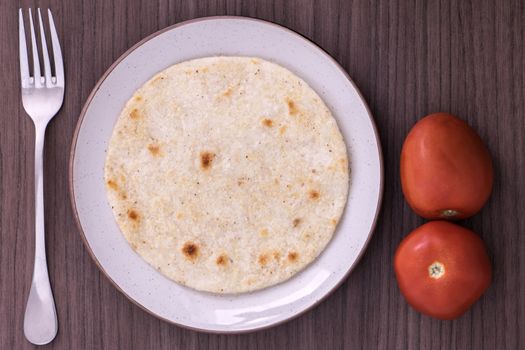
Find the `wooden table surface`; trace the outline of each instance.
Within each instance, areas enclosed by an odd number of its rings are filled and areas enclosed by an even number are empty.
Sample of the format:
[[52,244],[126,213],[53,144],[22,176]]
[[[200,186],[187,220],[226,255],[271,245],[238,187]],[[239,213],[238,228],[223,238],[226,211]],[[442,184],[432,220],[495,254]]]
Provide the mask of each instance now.
[[[354,0],[306,1],[297,0],[265,1],[217,0],[213,1],[125,0],[74,1],[70,0],[28,1],[1,0],[0,5],[0,69],[1,73],[0,170],[0,349],[31,348],[22,335],[23,316],[33,266],[33,125],[22,109],[19,91],[17,8],[37,5],[53,9],[65,58],[67,88],[63,107],[47,129],[45,156],[45,195],[48,265],[57,305],[60,329],[56,339],[47,347],[57,349],[423,349],[525,349],[525,343],[525,36],[525,3],[521,1]],[[159,320],[134,305],[115,289],[96,267],[84,247],[69,204],[67,165],[71,140],[81,107],[97,80],[114,60],[140,39],[166,26],[196,17],[226,14],[256,17],[284,25],[313,40],[340,62],[357,84],[369,104],[379,129],[385,160],[385,190],[382,210],[375,233],[361,262],[343,285],[320,305],[298,318],[272,329],[244,335],[212,335],[185,330]],[[456,321],[439,321],[423,316],[409,308],[399,292],[392,268],[393,255],[400,240],[423,221],[408,208],[402,197],[398,175],[400,150],[405,134],[419,117],[434,111],[449,111],[468,121],[486,142],[494,158],[496,179],[492,197],[482,212],[464,223],[480,234],[488,246],[494,267],[494,281],[489,290],[471,310]]]

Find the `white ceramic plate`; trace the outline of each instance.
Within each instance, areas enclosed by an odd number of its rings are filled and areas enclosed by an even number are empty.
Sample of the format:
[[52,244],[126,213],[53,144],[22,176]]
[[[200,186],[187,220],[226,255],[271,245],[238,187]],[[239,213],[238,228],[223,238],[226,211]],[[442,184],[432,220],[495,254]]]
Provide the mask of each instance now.
[[[95,87],[84,106],[73,140],[70,164],[70,183],[72,203],[86,246],[96,263],[118,289],[139,306],[160,318],[185,327],[211,332],[238,333],[265,328],[288,320],[317,304],[339,285],[353,268],[364,251],[373,231],[382,196],[382,161],[379,141],[370,112],[359,92],[345,72],[327,53],[297,33],[272,23],[241,17],[211,17],[186,22],[170,27],[147,38],[130,49],[111,66]],[[214,55],[257,56],[280,64],[304,79],[324,100],[335,116],[346,141],[351,167],[351,181],[347,206],[333,239],[319,257],[303,271],[284,283],[254,293],[223,296],[200,292],[178,285],[160,274],[132,250],[119,230],[106,199],[103,169],[107,145],[114,125],[124,104],[140,86],[156,73],[176,63],[190,59]]]

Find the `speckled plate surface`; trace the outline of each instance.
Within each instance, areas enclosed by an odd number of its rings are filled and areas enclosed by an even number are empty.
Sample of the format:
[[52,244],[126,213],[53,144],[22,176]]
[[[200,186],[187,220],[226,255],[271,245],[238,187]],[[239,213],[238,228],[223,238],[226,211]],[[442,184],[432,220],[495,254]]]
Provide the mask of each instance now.
[[[344,281],[364,251],[373,231],[382,196],[382,161],[379,141],[370,112],[357,89],[345,72],[328,54],[311,42],[294,32],[272,23],[241,17],[211,17],[184,22],[151,35],[130,49],[111,66],[95,87],[83,108],[73,139],[70,163],[70,187],[73,208],[86,246],[97,265],[117,288],[136,304],[158,317],[181,326],[202,331],[225,333],[240,333],[269,327],[293,318],[317,304]],[[118,228],[106,198],[103,172],[106,148],[114,125],[124,104],[140,86],[156,73],[176,63],[194,58],[216,55],[257,56],[280,64],[304,79],[323,99],[331,110],[345,138],[351,169],[351,181],[347,206],[332,240],[322,254],[304,270],[284,283],[252,293],[236,295],[217,295],[195,291],[172,282],[160,274],[132,250]]]

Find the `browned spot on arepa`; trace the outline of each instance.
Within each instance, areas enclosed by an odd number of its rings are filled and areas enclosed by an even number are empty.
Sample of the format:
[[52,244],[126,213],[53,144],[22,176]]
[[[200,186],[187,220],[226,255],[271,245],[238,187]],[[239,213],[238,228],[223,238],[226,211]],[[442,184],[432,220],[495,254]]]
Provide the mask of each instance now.
[[288,253],[288,257],[287,255],[289,261],[293,262],[297,261],[298,257],[298,253],[294,251],[292,251]]
[[196,243],[188,241],[183,245],[182,252],[186,258],[192,261],[196,260],[199,254],[199,247]]
[[229,260],[228,256],[224,254],[222,254],[218,256],[216,260],[216,264],[220,266],[226,266],[228,264]]
[[341,171],[345,172],[348,171],[348,163],[347,159],[343,158],[342,158],[338,160],[340,161],[339,162]]
[[320,195],[320,192],[317,190],[310,190],[308,194],[310,199],[315,200],[319,199]]
[[200,157],[201,168],[204,170],[205,170],[209,169],[212,165],[212,163],[216,155],[214,153],[207,151],[203,152],[201,152]]
[[273,125],[273,121],[272,119],[265,118],[262,122],[264,126],[271,128]]
[[159,145],[155,144],[149,144],[147,147],[149,152],[154,156],[158,156],[161,155],[161,150]]
[[129,209],[131,210],[128,210],[127,214],[130,219],[137,222],[140,220],[140,217],[137,211],[133,209]]
[[259,255],[258,259],[258,263],[262,266],[266,266],[268,262],[268,258],[267,254],[262,254],[260,255]]
[[137,120],[143,117],[142,113],[136,108],[135,108],[133,109],[132,109],[129,115],[131,119],[136,120]]
[[110,179],[110,180],[107,181],[107,183],[108,187],[112,189],[113,190],[117,191],[119,188],[119,187],[116,181]]
[[231,97],[231,96],[233,92],[233,86],[232,88],[231,86],[227,88],[222,94],[222,96],[227,97]]
[[289,114],[293,116],[293,115],[297,115],[299,112],[298,106],[297,106],[296,102],[289,98],[288,97],[287,102],[288,110]]

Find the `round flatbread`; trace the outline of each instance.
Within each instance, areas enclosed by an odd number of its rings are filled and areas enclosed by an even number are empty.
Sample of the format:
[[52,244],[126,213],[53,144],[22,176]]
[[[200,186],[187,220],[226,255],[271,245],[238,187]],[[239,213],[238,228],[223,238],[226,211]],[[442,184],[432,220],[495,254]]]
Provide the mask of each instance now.
[[124,107],[110,139],[105,167],[105,178],[109,201],[120,229],[134,250],[151,265],[173,281],[199,290],[220,293],[238,293],[256,290],[287,280],[315,259],[330,241],[346,203],[349,180],[348,160],[344,141],[335,120],[321,98],[301,79],[281,66],[258,58],[242,57],[209,57],[179,63],[159,73],[140,88]]

